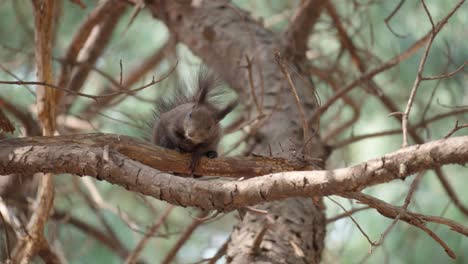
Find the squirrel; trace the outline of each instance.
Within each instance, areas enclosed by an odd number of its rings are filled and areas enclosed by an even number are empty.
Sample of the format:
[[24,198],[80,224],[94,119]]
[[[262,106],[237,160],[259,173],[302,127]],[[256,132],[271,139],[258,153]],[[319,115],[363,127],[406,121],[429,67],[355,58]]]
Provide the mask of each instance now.
[[209,102],[209,92],[216,92],[216,95],[222,95],[223,92],[215,90],[220,86],[220,80],[214,73],[206,68],[206,66],[201,66],[198,71],[195,93],[192,95],[187,95],[187,89],[183,91],[177,86],[175,90],[175,95],[172,100],[162,97],[157,102],[154,112],[155,120],[153,124],[152,135],[152,143],[159,146],[169,149],[176,150],[183,153],[192,153],[192,158],[189,169],[192,175],[201,157],[206,156],[210,158],[215,158],[218,156],[217,151],[218,144],[222,135],[222,130],[219,122],[238,105],[238,100],[233,101],[223,108],[219,109]]

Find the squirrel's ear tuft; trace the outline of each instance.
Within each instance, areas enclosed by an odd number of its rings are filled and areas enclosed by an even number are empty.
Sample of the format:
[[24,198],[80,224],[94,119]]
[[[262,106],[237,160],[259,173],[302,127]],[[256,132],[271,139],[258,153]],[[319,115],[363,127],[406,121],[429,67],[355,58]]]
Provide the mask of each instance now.
[[237,100],[236,100],[232,102],[227,106],[223,109],[217,112],[216,115],[216,119],[219,123],[222,119],[224,119],[227,114],[228,114],[238,105],[239,101]]
[[210,70],[209,70],[207,66],[202,64],[199,68],[197,75],[197,96],[196,100],[197,104],[203,104],[206,102],[208,93],[212,90],[220,85],[221,83],[220,79]]

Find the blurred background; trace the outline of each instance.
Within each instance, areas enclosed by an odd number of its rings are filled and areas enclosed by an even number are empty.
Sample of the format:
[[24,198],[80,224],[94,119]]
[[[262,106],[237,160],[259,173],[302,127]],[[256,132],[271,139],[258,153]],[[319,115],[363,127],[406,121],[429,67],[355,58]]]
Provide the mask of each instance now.
[[[111,88],[108,76],[116,80],[122,77],[124,86],[139,87],[166,74],[178,59],[177,71],[161,83],[133,95],[120,95],[101,105],[87,98],[70,96],[70,107],[58,117],[60,133],[80,133],[99,132],[120,134],[144,138],[148,131],[147,123],[157,98],[167,93],[179,79],[189,83],[201,61],[183,44],[174,45],[164,24],[153,18],[147,10],[143,10],[133,19],[133,9],[128,6],[109,28],[109,36],[101,50],[95,50],[83,55],[93,66],[84,70],[83,93],[98,94]],[[131,250],[169,204],[131,192],[119,187],[87,177],[81,178],[69,175],[55,176],[56,188],[55,213],[47,228],[48,237],[55,238],[68,263],[122,263],[115,249],[89,234],[95,229],[118,241],[119,246]],[[328,223],[323,263],[468,263],[468,239],[444,226],[429,225],[457,254],[457,260],[452,261],[438,244],[425,233],[403,222],[398,222],[382,244],[369,254],[370,245],[350,218],[346,217]],[[335,147],[327,164],[329,169],[349,166],[398,150],[401,146],[401,124],[393,119],[388,108],[364,89],[356,89],[350,95],[350,102],[338,101],[322,116],[320,129],[328,144]],[[334,4],[348,33],[352,38],[359,54],[366,57],[367,70],[378,66],[407,49],[432,28],[419,0],[406,1],[387,25],[384,21],[396,7],[399,1],[360,1],[354,0]],[[425,142],[441,138],[455,126],[456,119],[461,125],[468,122],[468,73],[466,68],[451,78],[422,82],[409,120]],[[34,21],[30,1],[1,0],[0,8],[0,80],[34,80]],[[348,53],[344,52],[331,17],[323,13],[310,38],[307,56],[311,64],[311,76],[321,101],[326,102],[335,92],[326,78],[319,78],[317,73],[330,73],[337,87],[342,88],[360,75]],[[468,8],[465,4],[449,21],[433,44],[424,72],[427,77],[452,71],[468,60]],[[172,263],[194,263],[213,256],[228,238],[239,217],[236,211],[199,224]],[[1,135],[7,137],[33,135],[35,129],[27,126],[35,121],[35,87],[28,85],[0,85],[0,104],[17,129],[14,135]],[[468,218],[455,206],[434,174],[426,172],[408,209],[421,213],[445,217],[466,225]],[[175,207],[155,237],[145,248],[141,258],[159,264],[199,214],[196,209]],[[97,5],[97,1],[83,0],[84,9],[70,1],[61,1],[60,19],[53,50],[55,75],[61,72],[61,63],[80,25]],[[393,68],[373,78],[402,112],[405,108],[423,50]],[[254,1],[231,1],[240,8],[251,11],[251,15],[275,33],[285,30],[301,1],[252,0]],[[352,215],[372,240],[377,240],[392,221],[372,209],[365,209]],[[403,181],[396,181],[369,188],[365,192],[396,205],[402,205],[413,176]],[[460,166],[444,166],[444,171],[461,203],[468,207],[468,180],[466,169]],[[235,155],[243,152],[242,131],[237,131],[223,138],[221,152]],[[450,11],[457,1],[426,0],[434,21],[438,21]],[[326,198],[327,218],[342,214],[344,210]],[[349,210],[363,206],[347,199],[331,197]],[[235,122],[241,107],[222,122],[226,126]],[[367,135],[381,132],[385,135],[355,139],[360,135]],[[338,127],[349,119],[351,124],[342,129]],[[455,135],[468,135],[466,129],[458,131]]]

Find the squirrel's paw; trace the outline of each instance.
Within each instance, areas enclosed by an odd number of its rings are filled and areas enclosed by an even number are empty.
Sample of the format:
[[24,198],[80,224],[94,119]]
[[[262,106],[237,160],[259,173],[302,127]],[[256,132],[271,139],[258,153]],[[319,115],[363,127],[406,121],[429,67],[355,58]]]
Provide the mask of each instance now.
[[213,159],[218,157],[218,153],[215,151],[208,151],[206,154],[207,157],[211,159]]

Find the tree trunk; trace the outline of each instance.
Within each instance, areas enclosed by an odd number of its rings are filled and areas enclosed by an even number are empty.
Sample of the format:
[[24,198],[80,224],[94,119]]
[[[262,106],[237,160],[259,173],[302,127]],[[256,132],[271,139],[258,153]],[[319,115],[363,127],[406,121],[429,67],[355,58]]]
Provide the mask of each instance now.
[[[311,128],[307,133],[314,136],[314,140],[305,147],[300,146],[304,139],[301,119],[295,99],[276,60],[275,56],[286,52],[281,38],[252,19],[247,13],[224,1],[205,1],[199,6],[191,6],[190,1],[147,1],[148,6],[155,16],[163,21],[178,40],[184,43],[210,67],[216,71],[237,91],[243,102],[256,101],[256,106],[246,110],[258,115],[259,124],[256,130],[254,152],[261,154],[272,153],[283,156],[290,156],[300,149],[315,150],[311,154],[316,157],[324,158],[326,152],[324,146]],[[227,260],[231,263],[319,263],[324,246],[325,230],[325,216],[321,200],[314,202],[309,198],[295,198],[277,202],[264,204],[255,208],[268,211],[267,215],[257,213],[247,210],[231,235],[231,241],[227,250]],[[317,105],[313,90],[305,81],[307,76],[298,76],[298,71],[294,71],[293,80],[304,111],[310,115]],[[251,89],[248,70],[237,70],[250,63],[254,89]],[[288,67],[297,63],[285,57],[283,59]]]

